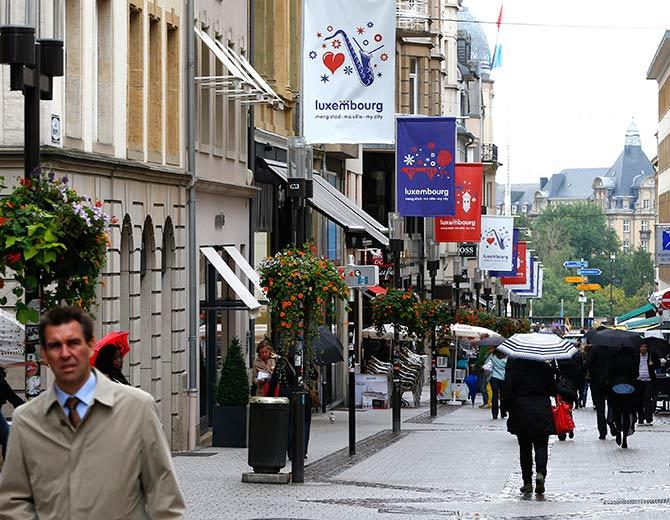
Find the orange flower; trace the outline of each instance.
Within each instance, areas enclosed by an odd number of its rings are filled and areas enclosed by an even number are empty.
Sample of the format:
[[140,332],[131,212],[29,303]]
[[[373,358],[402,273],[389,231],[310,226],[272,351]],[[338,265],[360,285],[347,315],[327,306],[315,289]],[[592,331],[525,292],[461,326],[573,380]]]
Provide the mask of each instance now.
[[0,226],[4,225],[9,219],[5,217],[0,217]]
[[295,301],[296,299],[297,298],[293,295],[291,295],[291,301]]
[[290,282],[287,282],[287,284],[289,287],[292,286],[292,282],[288,281]]
[[286,316],[286,314],[283,310],[281,313],[280,311],[280,317],[282,317],[282,318]]
[[6,204],[7,207],[11,209],[14,208],[14,204],[10,201],[9,200]]
[[301,293],[299,293],[298,296],[299,299],[302,299],[303,298],[303,294]]

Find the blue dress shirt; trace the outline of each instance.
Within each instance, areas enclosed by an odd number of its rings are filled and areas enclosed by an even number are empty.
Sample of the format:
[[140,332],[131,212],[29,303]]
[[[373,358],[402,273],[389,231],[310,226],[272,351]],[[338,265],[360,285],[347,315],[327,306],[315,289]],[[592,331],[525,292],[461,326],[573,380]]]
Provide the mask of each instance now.
[[67,417],[69,417],[70,410],[66,407],[66,401],[71,397],[75,397],[79,399],[76,409],[81,420],[83,420],[89,408],[93,402],[96,385],[96,377],[93,371],[91,371],[89,378],[74,396],[69,395],[59,388],[57,384],[54,384],[54,388],[57,400]]

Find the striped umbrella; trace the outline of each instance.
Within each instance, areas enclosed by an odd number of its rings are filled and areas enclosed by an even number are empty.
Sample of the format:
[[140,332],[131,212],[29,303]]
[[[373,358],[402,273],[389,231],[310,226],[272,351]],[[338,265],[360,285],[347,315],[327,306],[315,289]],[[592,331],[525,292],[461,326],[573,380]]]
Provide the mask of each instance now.
[[511,358],[515,358],[539,361],[550,361],[556,359],[569,359],[578,352],[575,346],[570,342],[552,333],[535,333],[515,334],[499,346],[498,349]]

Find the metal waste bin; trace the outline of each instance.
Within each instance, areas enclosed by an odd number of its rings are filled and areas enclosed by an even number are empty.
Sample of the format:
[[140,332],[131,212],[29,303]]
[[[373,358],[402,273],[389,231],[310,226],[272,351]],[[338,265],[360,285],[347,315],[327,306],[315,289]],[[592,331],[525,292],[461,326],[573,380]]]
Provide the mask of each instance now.
[[256,473],[278,473],[286,464],[286,456],[288,440],[289,414],[289,399],[281,397],[250,397],[249,421],[248,463]]

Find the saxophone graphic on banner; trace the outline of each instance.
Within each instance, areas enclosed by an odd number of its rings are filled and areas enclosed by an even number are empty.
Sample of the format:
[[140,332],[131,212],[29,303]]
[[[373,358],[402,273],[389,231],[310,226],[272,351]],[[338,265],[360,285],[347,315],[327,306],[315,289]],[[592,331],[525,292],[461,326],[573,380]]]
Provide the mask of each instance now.
[[309,143],[394,143],[395,44],[395,0],[332,0],[325,4],[322,0],[304,0],[304,36],[302,60],[304,136]]

